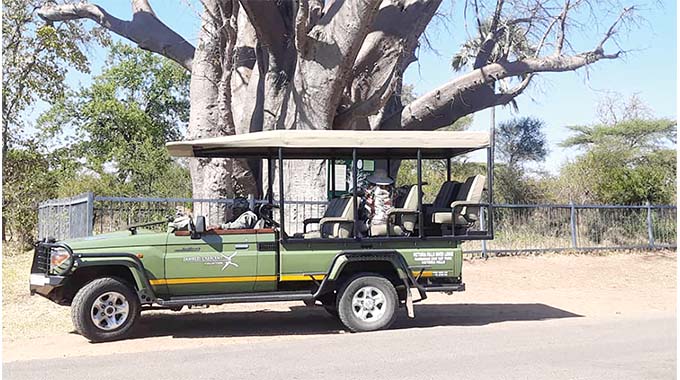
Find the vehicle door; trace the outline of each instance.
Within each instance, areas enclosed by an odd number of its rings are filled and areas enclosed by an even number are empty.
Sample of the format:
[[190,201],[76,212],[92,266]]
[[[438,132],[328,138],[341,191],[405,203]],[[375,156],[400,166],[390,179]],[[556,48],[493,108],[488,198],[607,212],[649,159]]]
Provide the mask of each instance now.
[[170,295],[190,295],[215,294],[253,291],[257,276],[257,246],[256,235],[253,230],[220,230],[216,232],[210,231],[197,238],[191,238],[189,231],[178,231],[169,235],[165,260],[166,282]]

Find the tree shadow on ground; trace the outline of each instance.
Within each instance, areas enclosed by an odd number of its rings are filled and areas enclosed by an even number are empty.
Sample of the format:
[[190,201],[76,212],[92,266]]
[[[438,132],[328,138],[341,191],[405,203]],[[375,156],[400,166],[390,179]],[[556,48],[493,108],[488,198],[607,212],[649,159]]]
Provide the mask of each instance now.
[[[288,311],[237,311],[205,313],[192,311],[179,314],[164,313],[143,315],[132,338],[141,338],[167,336],[182,338],[306,335],[319,334],[337,334],[345,331],[344,326],[335,318],[331,316],[321,307],[294,306]],[[539,321],[555,319],[582,317],[583,316],[543,304],[438,304],[416,305],[415,309],[416,319],[407,319],[404,309],[398,309],[399,317],[391,329],[422,328],[440,326],[478,326],[511,321]]]

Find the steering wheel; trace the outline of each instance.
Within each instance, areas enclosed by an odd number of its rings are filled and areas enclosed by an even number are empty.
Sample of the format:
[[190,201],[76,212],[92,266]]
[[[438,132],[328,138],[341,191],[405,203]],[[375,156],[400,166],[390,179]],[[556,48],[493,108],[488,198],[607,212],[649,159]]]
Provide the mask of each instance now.
[[259,218],[265,221],[265,227],[276,227],[276,228],[280,227],[279,223],[274,220],[273,215],[273,209],[279,207],[275,205],[270,203],[264,203],[256,206],[256,212]]

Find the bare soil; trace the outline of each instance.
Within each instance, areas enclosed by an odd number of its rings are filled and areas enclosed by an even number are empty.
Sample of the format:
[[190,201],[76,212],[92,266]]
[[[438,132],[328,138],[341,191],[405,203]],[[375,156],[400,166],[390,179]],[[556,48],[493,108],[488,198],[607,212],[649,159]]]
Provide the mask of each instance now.
[[[425,302],[417,304],[415,321],[400,317],[394,329],[426,328],[447,325],[475,326],[489,324],[563,318],[619,318],[643,314],[647,315],[676,316],[676,252],[623,252],[600,254],[550,254],[465,260],[463,272],[468,291],[451,295],[433,293]],[[3,361],[82,355],[102,355],[114,352],[135,352],[230,344],[247,344],[262,340],[283,339],[303,339],[307,336],[344,333],[342,326],[319,307],[306,307],[301,303],[274,303],[227,305],[180,312],[158,311],[144,313],[134,337],[125,341],[102,344],[92,344],[73,332],[68,308],[58,306],[40,297],[29,297],[27,284],[30,256],[3,257]]]

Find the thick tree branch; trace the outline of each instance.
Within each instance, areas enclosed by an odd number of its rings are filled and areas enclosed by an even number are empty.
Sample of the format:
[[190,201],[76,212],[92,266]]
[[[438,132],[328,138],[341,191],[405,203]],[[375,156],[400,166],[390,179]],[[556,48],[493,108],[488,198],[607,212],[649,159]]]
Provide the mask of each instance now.
[[301,51],[305,49],[305,43],[307,40],[307,34],[309,22],[309,17],[310,7],[309,0],[298,0],[299,4],[296,16],[295,25],[295,37],[297,50]]
[[295,8],[292,1],[285,1],[239,0],[247,14],[249,19],[255,30],[260,44],[272,55],[274,60],[282,61],[288,50],[289,46],[288,41],[292,38],[293,28],[292,21],[294,17]]
[[[459,77],[424,95],[405,107],[399,112],[390,117],[381,125],[381,129],[392,130],[398,129],[413,130],[432,130],[446,126],[460,117],[497,104],[505,104],[521,93],[531,79],[531,73],[572,71],[584,67],[600,60],[618,58],[621,53],[609,54],[595,50],[572,56],[552,56],[540,58],[529,58],[519,61],[504,63],[493,63]],[[528,75],[522,84],[510,92],[497,95],[490,94],[483,92],[492,83],[501,79]]]
[[317,24],[307,34],[306,49],[298,52],[298,56],[295,75],[295,90],[292,94],[295,107],[297,128],[331,129],[336,111],[341,102],[343,91],[350,81],[353,65],[377,15],[381,0],[337,0],[330,5]]
[[59,5],[48,3],[38,10],[38,16],[49,22],[64,21],[78,19],[90,19],[109,30],[136,43],[140,48],[160,54],[176,62],[191,72],[195,48],[182,37],[163,23],[157,18],[146,0],[136,0],[132,2],[134,13],[132,21],[121,20],[109,14],[100,6],[88,3],[67,4]]
[[149,3],[148,0],[132,0],[132,5],[133,13],[140,12],[146,12],[155,15],[152,8]]
[[406,67],[415,60],[415,51],[420,37],[441,3],[441,0],[410,0],[406,1],[384,0],[381,5],[370,32],[364,42],[352,68],[352,78],[347,87],[343,102],[338,109],[338,115],[334,121],[333,129],[351,129],[355,119],[378,113],[387,103]]

